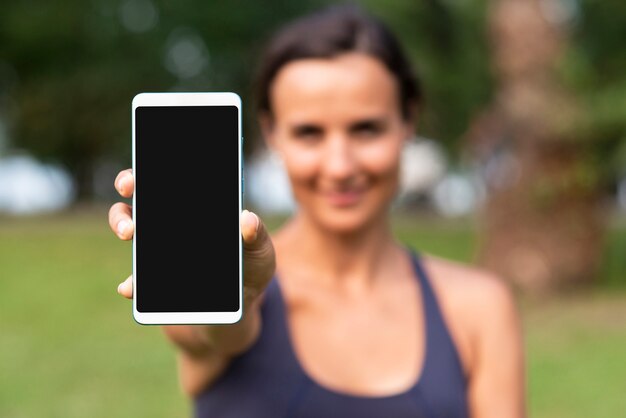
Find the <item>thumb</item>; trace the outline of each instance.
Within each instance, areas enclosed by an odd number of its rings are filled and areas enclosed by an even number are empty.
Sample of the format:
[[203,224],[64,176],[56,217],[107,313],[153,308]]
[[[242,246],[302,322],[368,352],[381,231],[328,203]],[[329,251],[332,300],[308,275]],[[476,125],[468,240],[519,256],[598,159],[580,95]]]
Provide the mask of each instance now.
[[274,247],[270,235],[261,219],[254,213],[244,209],[241,214],[241,231],[243,243],[243,254],[244,286],[248,286],[256,290],[261,291],[270,280],[274,273],[276,264]]

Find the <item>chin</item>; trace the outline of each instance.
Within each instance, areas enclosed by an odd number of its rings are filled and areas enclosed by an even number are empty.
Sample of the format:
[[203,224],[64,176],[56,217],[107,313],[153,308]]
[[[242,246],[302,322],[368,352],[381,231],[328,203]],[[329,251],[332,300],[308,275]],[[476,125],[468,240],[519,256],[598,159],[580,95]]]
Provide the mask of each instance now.
[[333,213],[327,213],[326,215],[319,218],[320,223],[329,231],[340,234],[348,234],[357,233],[368,227],[372,223],[374,216],[370,213],[366,213],[362,211],[354,210],[349,210],[345,211],[333,211]]

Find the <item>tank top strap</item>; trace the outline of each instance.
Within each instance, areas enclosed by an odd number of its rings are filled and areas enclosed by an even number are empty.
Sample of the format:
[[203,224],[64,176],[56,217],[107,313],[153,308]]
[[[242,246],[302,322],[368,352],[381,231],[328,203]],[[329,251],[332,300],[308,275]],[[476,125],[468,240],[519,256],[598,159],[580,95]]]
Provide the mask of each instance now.
[[425,390],[428,397],[432,398],[437,396],[435,392],[450,390],[451,386],[456,388],[452,391],[458,398],[458,402],[465,404],[465,390],[467,382],[463,367],[455,344],[450,333],[441,309],[439,302],[421,258],[421,254],[414,249],[410,249],[413,264],[421,289],[426,330],[426,347],[425,360],[420,381],[422,383],[421,389]]
[[[445,323],[442,316],[437,299],[429,279],[421,261],[421,256],[415,249],[410,249],[414,270],[418,279],[422,292],[422,300],[424,305],[425,315],[427,319],[426,323],[430,325],[429,330],[436,330],[441,328]],[[435,320],[436,324],[433,323]]]
[[261,310],[264,325],[264,331],[261,337],[270,349],[273,357],[281,359],[280,366],[284,372],[297,370],[301,369],[292,349],[292,345],[288,327],[288,321],[286,309],[286,302],[282,293],[277,277],[273,276],[265,291],[265,300],[262,301]]

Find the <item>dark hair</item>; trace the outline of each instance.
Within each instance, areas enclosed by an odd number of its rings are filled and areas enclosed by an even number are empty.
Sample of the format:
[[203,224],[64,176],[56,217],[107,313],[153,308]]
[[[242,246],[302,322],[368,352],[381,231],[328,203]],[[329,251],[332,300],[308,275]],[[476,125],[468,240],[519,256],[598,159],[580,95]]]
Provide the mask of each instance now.
[[367,13],[357,5],[348,3],[337,5],[333,5],[298,18],[283,27],[275,33],[263,52],[254,85],[255,103],[257,112],[271,112],[270,91],[271,84],[276,75],[283,66],[291,61],[309,58],[331,58],[347,52],[361,52],[378,59],[385,65],[397,80],[401,110],[405,118],[409,117],[411,105],[419,105],[421,100],[421,90],[419,81],[414,73],[411,65],[397,39],[384,22]]

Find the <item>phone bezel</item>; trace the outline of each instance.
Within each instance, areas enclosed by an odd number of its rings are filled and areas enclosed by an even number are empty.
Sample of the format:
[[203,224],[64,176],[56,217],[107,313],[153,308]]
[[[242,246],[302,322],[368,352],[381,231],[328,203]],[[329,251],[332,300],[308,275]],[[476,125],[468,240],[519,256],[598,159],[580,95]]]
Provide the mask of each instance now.
[[[134,96],[132,100],[132,167],[134,172],[136,165],[136,146],[135,111],[137,107],[152,106],[220,106],[229,105],[236,106],[238,110],[238,173],[238,183],[239,213],[241,213],[243,193],[242,188],[243,180],[242,159],[242,103],[239,95],[232,92],[142,92]],[[142,312],[137,310],[136,285],[136,246],[137,240],[133,238],[132,253],[132,266],[133,296],[132,300],[134,321],[142,325],[163,325],[202,324],[232,324],[238,322],[243,317],[243,282],[242,243],[240,238],[239,243],[239,310],[231,312]],[[135,191],[132,198],[132,209],[133,219],[136,219],[136,202],[137,190],[142,191],[135,178]],[[240,222],[237,226],[240,237],[241,233]],[[137,234],[137,225],[134,233]]]

